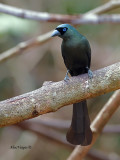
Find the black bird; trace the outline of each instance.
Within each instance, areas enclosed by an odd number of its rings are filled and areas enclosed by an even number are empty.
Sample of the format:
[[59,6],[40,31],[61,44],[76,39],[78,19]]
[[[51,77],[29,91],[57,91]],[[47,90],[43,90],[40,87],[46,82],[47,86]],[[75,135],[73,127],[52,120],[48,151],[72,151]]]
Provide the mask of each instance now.
[[[52,34],[52,37],[57,36],[58,36],[63,39],[61,47],[62,52],[62,56],[64,60],[65,65],[67,69],[67,72],[64,80],[66,81],[69,79],[68,74],[69,72],[71,76],[76,76],[81,74],[88,73],[88,77],[91,78],[93,77],[92,71],[90,70],[91,56],[91,49],[88,40],[82,35],[72,26],[68,24],[61,24],[56,28]],[[67,133],[66,137],[68,142],[75,145],[80,145],[85,146],[90,144],[92,140],[92,132],[90,128],[90,121],[88,113],[87,104],[85,99],[84,101],[77,103],[73,104],[73,113],[71,125]]]

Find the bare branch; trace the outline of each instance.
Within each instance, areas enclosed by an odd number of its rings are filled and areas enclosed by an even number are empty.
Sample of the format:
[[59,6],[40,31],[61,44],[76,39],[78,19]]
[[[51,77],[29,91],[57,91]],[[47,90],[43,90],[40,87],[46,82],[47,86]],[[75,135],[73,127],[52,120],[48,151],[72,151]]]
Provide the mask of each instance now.
[[120,7],[120,0],[116,0],[118,1],[113,1],[109,2],[102,6],[92,10],[82,15],[81,14],[77,15],[70,15],[52,14],[44,12],[38,12],[27,10],[22,9],[10,6],[3,4],[0,3],[0,12],[3,13],[15,16],[22,18],[34,20],[50,22],[57,22],[66,23],[70,23],[74,25],[79,24],[91,24],[108,23],[120,23],[120,15],[101,15],[103,16],[96,15],[94,14],[98,14],[106,12],[115,8]]
[[[41,119],[43,118],[39,119],[37,118],[29,120],[29,122],[33,122],[31,123],[36,124],[39,126],[43,125],[44,126],[48,128],[56,129],[61,130],[68,130],[69,126],[70,126],[71,122],[70,120],[65,120],[52,118],[48,118],[46,117],[45,119]],[[112,125],[106,125],[102,131],[102,133],[109,134],[119,134],[120,132],[120,125],[118,124],[114,125],[116,124]]]
[[84,24],[95,24],[110,23],[117,23],[115,24],[120,23],[120,14],[116,14],[106,15],[102,15],[90,14],[86,14],[82,16],[80,17],[82,18],[78,18],[71,20],[73,21],[69,22],[75,25]]
[[52,32],[53,31],[49,32],[40,36],[36,37],[38,38],[33,39],[23,42],[19,43],[18,45],[13,48],[11,48],[11,49],[0,54],[0,63],[4,62],[5,61],[14,56],[18,55],[22,53],[26,50],[36,46],[38,46],[44,43],[49,40],[52,33]]
[[[98,14],[103,13],[116,8],[119,7],[120,7],[120,0],[115,1],[115,0],[107,3],[86,13],[82,15],[67,15],[53,14],[38,12],[30,11],[13,7],[6,5],[0,3],[0,12],[23,18],[31,19],[36,20],[44,21],[68,23],[72,23],[73,25],[80,24],[91,24],[110,23],[120,23],[120,15],[118,14],[106,15],[102,15],[100,16],[95,14]],[[3,62],[11,57],[12,57],[19,54],[29,48],[31,48],[39,45],[45,42],[50,39],[50,38],[52,31],[40,36],[39,35],[36,39],[23,42],[19,43],[18,45],[11,49],[0,54],[0,63]]]
[[120,134],[120,125],[109,125],[105,126],[102,132],[105,133],[110,134],[115,133],[113,134],[117,133]]
[[[25,130],[27,130],[36,134],[41,138],[42,137],[49,140],[52,140],[52,144],[53,142],[59,144],[57,145],[62,145],[62,146],[67,148],[68,149],[73,149],[74,147],[74,146],[67,142],[65,138],[64,134],[57,132],[53,130],[49,129],[49,133],[48,130],[48,128],[44,127],[40,126],[42,125],[37,124],[33,121],[26,121],[22,123],[20,123],[17,125],[16,126],[21,128]],[[92,149],[88,152],[87,156],[91,158],[93,159],[91,160],[111,160],[110,155],[106,154],[103,152],[99,150],[93,149]],[[115,159],[113,160],[119,160],[120,158],[116,153],[114,156]]]
[[67,130],[70,125],[71,121],[69,120],[65,120],[53,118],[49,118],[47,117],[44,119],[40,118],[40,119],[37,118],[29,120],[29,122],[31,122],[38,125],[38,126],[41,125],[45,127],[54,129],[57,130],[55,129],[62,130]]
[[53,130],[51,129],[50,128],[48,133],[48,128],[44,127],[40,125],[38,125],[32,122],[27,121],[23,123],[19,123],[17,126],[25,130],[27,130],[31,131],[41,137],[41,136],[47,139],[48,140],[52,140],[52,142],[53,142],[68,148],[69,149],[73,148],[74,146],[69,144],[66,140],[65,136],[63,136],[65,135],[61,133]]
[[[112,153],[114,152],[107,154],[109,153],[104,153],[104,151],[101,151],[96,149],[92,149],[88,152],[87,157],[89,154],[89,157],[93,160],[120,160],[120,156],[115,153]],[[79,160],[80,160],[80,159],[79,158]]]
[[78,102],[82,100],[98,96],[115,90],[120,89],[120,62],[115,64],[99,70],[93,72],[94,74],[94,78],[92,79],[88,79],[88,75],[86,74],[80,76],[69,78],[71,79],[67,82],[63,81],[57,82],[52,83],[52,82],[47,83],[49,82],[44,83],[43,87],[34,91],[6,100],[0,102],[0,127],[1,127],[17,123],[18,122],[38,116],[49,112],[53,112],[66,105]]
[[98,7],[92,10],[87,12],[87,13],[92,14],[100,14],[108,12],[114,9],[116,9],[120,7],[120,0],[111,0],[105,4]]
[[82,147],[84,146],[77,146],[70,156],[67,160],[82,160],[96,141],[101,132],[103,128],[106,124],[113,114],[117,109],[120,105],[120,90],[119,90],[115,92],[106,104],[99,113],[96,117],[94,121],[92,122],[91,126],[93,133],[93,138],[92,143],[88,146]]
[[[10,58],[11,58],[22,53],[28,49],[38,46],[39,46],[44,43],[48,41],[49,39],[50,41],[51,35],[53,31],[51,31],[47,33],[37,37],[38,38],[33,39],[23,42],[20,43],[16,46],[15,47],[0,54],[0,63],[1,63],[9,59]],[[110,22],[115,23],[119,23],[120,21],[120,15],[109,15],[111,16],[105,15],[103,17],[103,15],[98,18],[98,16],[96,15],[90,15],[86,14],[85,13],[84,18],[79,19],[75,19],[71,21],[74,24],[88,24],[86,23],[96,24],[104,22],[108,23]],[[67,22],[67,20],[64,21]]]

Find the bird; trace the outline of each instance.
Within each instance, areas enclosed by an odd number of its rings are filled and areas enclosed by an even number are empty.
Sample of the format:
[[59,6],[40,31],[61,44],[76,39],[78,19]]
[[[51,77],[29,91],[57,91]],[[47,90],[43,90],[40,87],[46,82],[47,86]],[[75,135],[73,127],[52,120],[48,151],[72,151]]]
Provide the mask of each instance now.
[[[64,63],[67,69],[67,72],[65,77],[64,80],[68,82],[69,78],[68,74],[70,74],[72,76],[77,76],[86,73],[88,73],[88,78],[93,78],[93,74],[91,70],[90,71],[91,57],[91,48],[89,43],[86,37],[79,33],[72,25],[68,24],[61,24],[57,26],[57,27],[53,32],[51,36],[52,37],[58,36],[58,37],[62,38],[61,50]],[[90,120],[87,107],[87,103],[86,100],[83,100],[83,101],[73,104],[73,108],[72,121],[69,129],[66,135],[66,138],[68,142],[74,145],[77,145],[86,146],[91,144],[93,135],[90,126]]]

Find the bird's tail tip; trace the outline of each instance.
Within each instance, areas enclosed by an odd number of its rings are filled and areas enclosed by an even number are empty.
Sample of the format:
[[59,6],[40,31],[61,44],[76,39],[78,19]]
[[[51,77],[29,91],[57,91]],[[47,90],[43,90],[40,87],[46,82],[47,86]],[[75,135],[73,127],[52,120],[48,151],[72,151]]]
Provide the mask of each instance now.
[[74,132],[74,130],[70,127],[67,133],[66,138],[68,142],[74,145],[79,145],[86,146],[91,144],[92,140],[92,134],[91,129],[89,132],[88,130],[89,134],[88,135],[90,136],[86,136],[84,133],[80,133]]

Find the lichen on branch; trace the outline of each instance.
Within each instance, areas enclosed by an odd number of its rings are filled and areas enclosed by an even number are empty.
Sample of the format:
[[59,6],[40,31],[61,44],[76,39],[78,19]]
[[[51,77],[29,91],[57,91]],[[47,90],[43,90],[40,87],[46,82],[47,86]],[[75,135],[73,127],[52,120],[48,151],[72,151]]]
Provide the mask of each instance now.
[[27,119],[33,118],[42,114],[48,113],[49,112],[53,112],[66,105],[67,105],[78,102],[83,100],[101,95],[115,90],[120,89],[120,62],[93,72],[93,79],[88,79],[88,75],[86,74],[74,77],[71,77],[69,81],[65,82],[63,79],[63,81],[55,82],[50,82],[44,83],[42,87],[41,88],[31,92],[3,101],[0,102],[0,127],[1,127],[14,124]]

